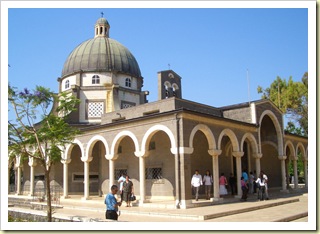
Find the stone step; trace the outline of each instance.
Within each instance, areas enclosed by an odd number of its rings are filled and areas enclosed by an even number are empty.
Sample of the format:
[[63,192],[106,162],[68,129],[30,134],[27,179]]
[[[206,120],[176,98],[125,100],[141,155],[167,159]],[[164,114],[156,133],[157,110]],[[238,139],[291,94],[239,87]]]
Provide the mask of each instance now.
[[[303,218],[308,217],[308,206],[301,206],[301,201],[297,201],[299,202],[283,203],[276,206],[264,206],[263,208],[259,209],[252,210],[245,212],[228,215],[223,216],[206,220],[208,222],[288,222],[296,220]],[[299,207],[299,209],[296,208]]]

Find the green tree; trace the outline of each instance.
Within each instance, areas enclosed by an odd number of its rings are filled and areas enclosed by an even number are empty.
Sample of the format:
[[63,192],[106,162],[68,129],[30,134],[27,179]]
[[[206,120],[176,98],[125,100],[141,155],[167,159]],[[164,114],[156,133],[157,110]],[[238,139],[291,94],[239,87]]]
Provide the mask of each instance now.
[[56,94],[48,89],[38,85],[33,92],[26,88],[20,91],[9,85],[8,94],[8,100],[11,105],[11,109],[15,114],[15,120],[8,120],[8,133],[10,157],[17,155],[21,156],[22,161],[26,160],[30,157],[35,159],[39,163],[43,169],[45,177],[45,182],[47,209],[47,218],[50,223],[52,220],[52,212],[50,186],[50,172],[52,165],[61,160],[61,154],[66,144],[71,143],[74,138],[80,132],[67,123],[68,114],[72,112],[79,100],[67,93]]
[[258,93],[262,93],[262,98],[271,100],[286,116],[290,120],[286,129],[288,131],[292,133],[307,136],[308,134],[308,72],[305,72],[300,82],[294,82],[290,76],[287,82],[286,79],[282,79],[278,76],[271,84],[268,88],[264,89],[259,85],[257,89]]

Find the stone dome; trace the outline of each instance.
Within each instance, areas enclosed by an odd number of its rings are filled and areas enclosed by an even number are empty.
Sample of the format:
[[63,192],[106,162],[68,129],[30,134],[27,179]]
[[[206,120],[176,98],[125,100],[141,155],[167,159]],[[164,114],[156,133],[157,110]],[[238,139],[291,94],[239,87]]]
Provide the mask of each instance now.
[[64,77],[81,71],[86,72],[121,72],[125,74],[140,78],[141,74],[139,66],[135,58],[132,54],[127,48],[117,41],[113,39],[109,38],[109,30],[110,26],[107,20],[103,18],[97,20],[95,28],[95,37],[84,42],[77,46],[69,55],[64,64],[62,72],[62,78]]

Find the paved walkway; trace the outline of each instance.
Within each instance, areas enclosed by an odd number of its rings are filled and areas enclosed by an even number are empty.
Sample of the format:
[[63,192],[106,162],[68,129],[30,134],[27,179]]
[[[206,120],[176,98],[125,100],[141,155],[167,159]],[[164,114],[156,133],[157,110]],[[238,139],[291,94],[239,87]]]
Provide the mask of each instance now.
[[[262,201],[257,200],[256,195],[249,195],[247,202],[242,202],[237,198],[226,198],[223,203],[187,209],[173,209],[153,207],[141,207],[137,206],[129,207],[121,206],[120,209],[121,214],[118,221],[123,222],[159,222],[180,223],[188,224],[196,222],[210,223],[231,222],[283,222],[295,220],[295,222],[308,222],[308,194],[300,192],[285,194],[287,193],[270,193],[270,200]],[[63,219],[86,222],[114,222],[105,219],[105,212],[104,197],[92,197],[92,200],[83,201],[80,196],[72,196],[72,199],[64,199],[59,202],[64,208],[55,209],[53,216]],[[45,214],[46,211],[40,210],[23,209],[16,207],[10,207],[10,210],[17,210],[30,213]],[[198,203],[207,202],[199,199]],[[166,227],[156,225],[161,229]]]

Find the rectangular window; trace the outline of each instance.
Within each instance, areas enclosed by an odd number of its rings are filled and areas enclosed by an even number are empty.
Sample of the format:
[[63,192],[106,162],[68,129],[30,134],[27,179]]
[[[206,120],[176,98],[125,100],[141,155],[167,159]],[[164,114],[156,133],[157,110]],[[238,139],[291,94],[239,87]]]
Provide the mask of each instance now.
[[[73,173],[72,176],[72,181],[75,182],[83,182],[84,180],[84,174],[82,173]],[[90,182],[98,182],[99,178],[99,174],[97,173],[90,173],[89,178]]]
[[145,179],[150,180],[154,180],[159,181],[157,180],[161,181],[162,179],[162,168],[160,167],[149,167],[151,168],[146,168],[145,171]]
[[34,180],[37,181],[39,180],[44,181],[45,180],[45,176],[43,175],[36,175],[35,177],[34,175]]
[[93,118],[100,118],[104,112],[104,101],[101,100],[93,101],[86,100],[86,119]]

